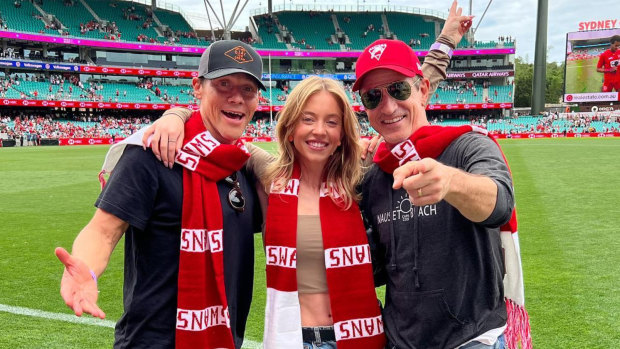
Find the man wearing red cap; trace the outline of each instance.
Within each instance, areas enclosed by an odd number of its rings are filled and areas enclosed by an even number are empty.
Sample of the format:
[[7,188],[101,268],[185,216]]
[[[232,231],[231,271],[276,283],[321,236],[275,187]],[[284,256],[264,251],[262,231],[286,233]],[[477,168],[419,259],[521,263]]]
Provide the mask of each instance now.
[[[354,90],[359,91],[371,125],[386,139],[375,153],[374,164],[364,178],[361,208],[369,227],[377,284],[386,284],[384,323],[390,348],[503,348],[515,338],[521,338],[527,349],[526,335],[515,334],[511,326],[507,329],[507,310],[503,281],[505,268],[500,227],[513,220],[514,197],[510,172],[500,149],[486,131],[469,125],[458,127],[430,126],[425,110],[431,89],[414,51],[405,42],[380,39],[368,46],[357,60]],[[441,36],[431,49],[449,50],[457,44]],[[462,36],[467,31],[472,22],[466,22],[451,23]],[[516,306],[521,321],[526,322],[526,313]],[[450,11],[456,11],[456,1]]]

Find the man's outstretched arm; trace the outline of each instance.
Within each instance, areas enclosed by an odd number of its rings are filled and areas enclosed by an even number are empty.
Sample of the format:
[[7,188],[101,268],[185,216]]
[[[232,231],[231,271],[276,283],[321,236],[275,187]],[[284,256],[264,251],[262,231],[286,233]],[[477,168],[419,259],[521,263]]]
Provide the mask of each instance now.
[[111,254],[121,237],[128,227],[128,223],[101,209],[97,209],[93,217],[78,235],[74,241],[71,255],[62,247],[56,248],[55,253],[65,267],[61,281],[60,293],[67,306],[72,309],[77,316],[87,313],[95,317],[105,318],[105,313],[97,306],[98,292],[96,279],[103,273],[107,266]]

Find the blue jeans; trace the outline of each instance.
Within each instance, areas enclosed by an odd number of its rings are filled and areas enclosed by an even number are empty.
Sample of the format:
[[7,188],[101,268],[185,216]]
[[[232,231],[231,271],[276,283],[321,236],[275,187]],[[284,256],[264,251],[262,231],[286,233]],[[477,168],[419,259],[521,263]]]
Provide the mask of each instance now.
[[475,341],[467,344],[467,345],[461,347],[458,349],[506,349],[505,337],[503,333],[501,336],[500,335],[494,345],[488,345],[478,342]]

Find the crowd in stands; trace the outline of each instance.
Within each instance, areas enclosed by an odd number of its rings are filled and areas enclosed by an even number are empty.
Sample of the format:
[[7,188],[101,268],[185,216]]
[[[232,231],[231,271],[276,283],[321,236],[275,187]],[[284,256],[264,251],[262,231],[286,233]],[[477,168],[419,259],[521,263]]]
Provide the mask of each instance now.
[[578,60],[586,60],[590,59],[597,58],[605,51],[606,51],[607,47],[599,47],[595,48],[585,48],[575,49],[567,55],[567,60],[571,61]]
[[[19,145],[39,145],[41,139],[74,138],[125,138],[151,122],[152,117],[126,118],[119,118],[103,114],[96,116],[74,116],[69,119],[57,119],[48,114],[20,114],[16,116],[0,115],[0,135],[16,140]],[[609,113],[574,113],[564,114],[548,113],[541,117],[524,116],[520,117],[500,118],[489,115],[466,116],[465,114],[456,117],[452,114],[450,118],[439,115],[431,119],[431,124],[450,125],[473,124],[487,129],[493,134],[538,133],[570,133],[574,132],[587,133],[610,132],[620,132],[620,116],[614,116]],[[273,137],[275,125],[271,124],[268,119],[263,118],[251,122],[244,132],[243,137]],[[377,133],[370,125],[366,116],[361,113],[359,120],[362,136],[373,136]]]
[[245,137],[272,137],[274,134],[274,128],[267,119],[259,119],[254,122],[250,123],[246,128],[243,135]]
[[5,116],[0,116],[0,133],[7,134],[8,138],[23,143],[17,145],[40,145],[40,139],[77,138],[123,138],[127,137],[135,132],[145,125],[150,123],[151,119],[147,117],[137,118],[118,118],[108,117],[101,115],[97,117],[81,117],[70,120],[64,120],[54,119],[51,115],[41,114],[31,114],[13,117]]
[[[94,80],[82,82],[77,74],[51,74],[48,78],[43,74],[17,74],[0,75],[0,98],[11,98],[49,100],[109,102],[143,102],[186,104],[197,104],[197,100],[194,96],[191,86],[161,85],[160,80],[149,78],[142,78],[137,83],[109,84],[105,81]],[[140,91],[136,88],[148,90],[150,92],[129,95],[131,92]],[[265,104],[270,104],[267,100]]]
[[267,32],[270,34],[274,33],[274,26],[277,27],[279,23],[277,19],[275,18],[270,14],[263,14],[261,20],[262,20],[262,24],[267,27]]
[[[30,50],[26,59],[38,61],[53,62],[63,62],[72,63],[87,64],[86,60],[81,59],[78,57],[66,59],[61,55],[60,56],[52,55],[43,56],[41,51]],[[7,48],[0,50],[0,58],[19,59],[25,59],[23,52],[24,51],[16,50],[12,47],[7,47]]]
[[444,118],[442,114],[430,120],[432,124],[449,125],[471,124],[483,127],[493,134],[539,133],[587,133],[610,132],[620,132],[620,117],[607,112],[608,113],[544,113],[544,115],[539,117],[529,116],[515,116],[508,118],[499,118],[488,115],[480,115],[468,117],[463,114],[454,119]]
[[[199,37],[195,32],[185,32],[178,30],[174,32],[167,30],[163,32],[167,39],[164,43],[167,44],[175,44],[180,42],[180,38],[192,39],[196,39],[196,45],[202,41],[208,43],[208,39]],[[253,43],[255,41],[251,41],[241,40],[249,44]]]
[[[110,1],[109,6],[115,8],[118,16],[112,16],[110,21],[106,20],[104,11],[96,10],[104,21],[90,20],[79,25],[79,35],[76,28],[69,28],[53,17],[54,13],[50,12],[52,19],[44,18],[35,11],[31,15],[41,20],[41,26],[33,30],[42,33],[54,34],[61,31],[63,35],[78,35],[101,38],[97,35],[86,35],[92,31],[101,32],[105,40],[123,40],[172,45],[202,45],[212,40],[198,37],[196,33],[185,28],[181,30],[175,29],[170,29],[156,34],[151,28],[156,26],[154,14],[148,5],[136,4],[123,5],[127,2]],[[361,49],[355,45],[362,38],[378,36],[392,37],[395,33],[389,32],[383,24],[363,22],[360,26],[350,30],[350,26],[360,20],[353,15],[345,15],[340,22],[345,27],[349,27],[346,32],[338,27],[334,28],[330,36],[318,39],[314,38],[310,34],[293,36],[296,23],[289,23],[285,20],[281,24],[276,16],[265,14],[260,16],[259,26],[266,28],[266,34],[272,36],[280,29],[281,40],[274,44],[278,49],[283,40],[285,44],[293,44],[293,50],[333,49],[329,47],[341,45],[343,50]],[[426,38],[433,36],[432,30],[420,29],[420,33],[403,35],[400,38],[416,49],[426,49],[428,45]],[[515,39],[510,36],[498,36],[498,42],[475,42],[465,44],[469,46],[488,48],[502,45],[514,44]],[[143,30],[137,34],[122,23],[119,28],[114,20],[121,22],[121,18],[127,21],[137,22],[134,26]],[[257,41],[270,44],[273,40],[260,39],[248,35],[242,39],[249,44],[257,44]],[[333,10],[325,12],[309,10],[300,12],[306,13],[311,17],[334,14]],[[68,7],[77,5],[77,0],[63,0],[64,5]],[[0,17],[0,28],[9,29],[4,21]],[[14,0],[15,7],[20,8],[23,0]],[[35,3],[42,0],[27,0]],[[159,29],[164,30],[168,26],[164,26]],[[329,45],[325,45],[324,38]],[[188,41],[183,39],[196,39]],[[346,39],[348,35],[350,42]]]

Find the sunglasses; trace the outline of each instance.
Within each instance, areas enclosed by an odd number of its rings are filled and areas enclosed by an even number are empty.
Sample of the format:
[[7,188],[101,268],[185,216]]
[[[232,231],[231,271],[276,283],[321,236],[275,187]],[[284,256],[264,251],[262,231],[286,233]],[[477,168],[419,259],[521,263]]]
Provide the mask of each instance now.
[[245,207],[245,199],[242,193],[239,183],[237,179],[237,174],[236,172],[225,178],[225,182],[232,188],[228,194],[228,203],[235,211],[239,212],[243,212]]
[[375,109],[381,102],[383,94],[381,90],[385,89],[392,98],[402,101],[407,100],[411,96],[412,86],[417,84],[420,80],[419,76],[412,84],[404,80],[373,88],[361,94],[361,101],[365,108],[369,110]]

